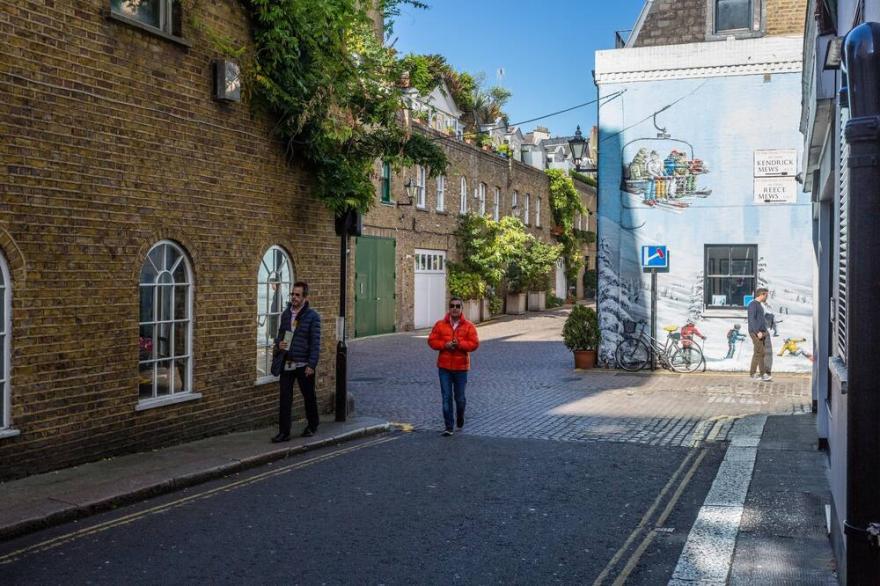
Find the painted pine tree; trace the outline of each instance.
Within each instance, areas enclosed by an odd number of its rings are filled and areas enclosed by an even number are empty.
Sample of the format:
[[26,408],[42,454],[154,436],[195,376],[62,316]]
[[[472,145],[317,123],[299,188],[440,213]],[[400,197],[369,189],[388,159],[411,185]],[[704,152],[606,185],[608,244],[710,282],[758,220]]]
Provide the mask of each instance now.
[[696,322],[702,318],[704,307],[704,275],[703,271],[699,271],[691,287],[690,301],[688,309],[688,316],[690,320]]
[[633,319],[631,314],[632,300],[638,293],[638,286],[634,292],[631,281],[621,279],[613,261],[613,254],[609,242],[604,238],[600,240],[597,260],[598,266],[598,286],[597,301],[600,319],[600,327],[602,339],[599,350],[599,363],[610,367],[615,364],[615,351],[618,344],[623,338],[624,321]]

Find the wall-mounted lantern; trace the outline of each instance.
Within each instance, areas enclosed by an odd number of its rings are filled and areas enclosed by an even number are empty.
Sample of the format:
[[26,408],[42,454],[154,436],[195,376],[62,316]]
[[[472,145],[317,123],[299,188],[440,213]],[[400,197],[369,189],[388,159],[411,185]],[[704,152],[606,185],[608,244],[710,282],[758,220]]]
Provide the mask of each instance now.
[[214,100],[222,102],[240,102],[241,98],[241,79],[240,68],[238,64],[230,60],[220,59],[213,62],[214,95],[213,96]]

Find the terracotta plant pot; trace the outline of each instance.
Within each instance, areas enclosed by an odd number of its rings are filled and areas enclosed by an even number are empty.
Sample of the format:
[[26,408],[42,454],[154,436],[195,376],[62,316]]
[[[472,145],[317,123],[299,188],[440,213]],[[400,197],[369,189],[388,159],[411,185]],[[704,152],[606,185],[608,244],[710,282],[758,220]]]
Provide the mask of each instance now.
[[572,352],[574,355],[575,369],[590,369],[594,367],[596,362],[596,350],[581,350]]

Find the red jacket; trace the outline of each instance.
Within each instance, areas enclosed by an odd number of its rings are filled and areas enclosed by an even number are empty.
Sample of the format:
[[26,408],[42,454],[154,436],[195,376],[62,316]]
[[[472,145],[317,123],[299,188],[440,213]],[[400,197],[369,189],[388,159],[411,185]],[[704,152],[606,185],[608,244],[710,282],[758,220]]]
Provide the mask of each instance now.
[[[428,338],[428,343],[431,348],[439,351],[437,366],[448,370],[459,371],[469,371],[470,363],[469,352],[475,351],[479,345],[478,335],[474,324],[462,316],[454,333],[449,313],[443,319],[436,322]],[[445,344],[454,338],[458,340],[458,347],[452,350],[445,348]]]

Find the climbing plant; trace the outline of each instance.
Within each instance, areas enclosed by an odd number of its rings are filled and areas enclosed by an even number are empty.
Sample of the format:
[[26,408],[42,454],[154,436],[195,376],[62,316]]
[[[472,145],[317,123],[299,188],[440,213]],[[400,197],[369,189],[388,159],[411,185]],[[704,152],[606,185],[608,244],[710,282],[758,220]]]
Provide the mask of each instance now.
[[255,49],[243,68],[255,106],[267,110],[275,119],[275,130],[286,146],[289,158],[305,161],[315,171],[317,197],[337,213],[351,207],[365,211],[375,200],[375,188],[371,177],[376,160],[383,160],[398,168],[417,164],[427,167],[431,177],[443,174],[449,161],[437,144],[421,134],[408,132],[397,122],[403,103],[399,82],[402,69],[392,49],[384,45],[376,28],[375,13],[393,17],[403,3],[424,8],[424,3],[413,0],[376,0],[375,4],[358,0],[242,0],[251,17]]
[[562,170],[558,169],[550,169],[545,171],[549,179],[550,185],[550,205],[554,223],[560,228],[561,232],[557,237],[562,247],[562,254],[566,264],[566,276],[569,281],[575,280],[583,262],[580,249],[582,240],[574,229],[575,215],[589,213],[583,204],[580,195],[574,185],[571,177]]

